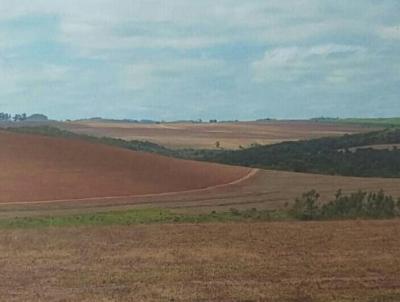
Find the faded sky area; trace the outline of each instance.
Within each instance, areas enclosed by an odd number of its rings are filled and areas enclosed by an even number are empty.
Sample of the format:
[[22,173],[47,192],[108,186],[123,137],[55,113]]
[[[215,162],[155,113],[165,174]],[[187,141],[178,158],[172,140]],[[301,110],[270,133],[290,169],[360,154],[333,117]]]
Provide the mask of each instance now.
[[0,0],[0,111],[32,113],[41,112],[58,119],[100,116],[112,118],[191,119],[251,119],[267,117],[280,118],[303,118],[321,116],[400,116],[400,0],[341,0],[329,1],[313,0],[281,1],[275,0],[250,1],[134,0],[20,0],[16,1]]

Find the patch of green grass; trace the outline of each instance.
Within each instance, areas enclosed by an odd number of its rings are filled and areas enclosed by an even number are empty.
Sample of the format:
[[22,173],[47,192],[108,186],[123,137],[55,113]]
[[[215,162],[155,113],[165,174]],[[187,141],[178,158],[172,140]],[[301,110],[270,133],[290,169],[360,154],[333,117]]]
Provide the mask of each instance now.
[[313,121],[320,122],[338,123],[347,124],[355,124],[367,126],[372,127],[376,126],[381,127],[399,127],[400,125],[400,117],[395,117],[391,118],[345,118],[341,119],[337,118],[319,118],[313,119]]
[[6,219],[0,220],[0,228],[25,228],[48,227],[78,226],[85,225],[97,225],[128,224],[153,223],[154,222],[166,222],[173,221],[175,214],[170,213],[169,211],[152,209],[134,209],[136,210],[92,213],[79,214],[75,215],[55,216],[29,217]]
[[174,218],[174,222],[200,223],[205,222],[221,222],[244,221],[270,221],[285,220],[290,218],[289,213],[287,212],[275,210],[262,210],[252,209],[240,211],[232,207],[229,212],[216,212],[214,211],[208,214],[188,215],[189,214],[178,215]]
[[[228,211],[222,212],[213,211],[205,214],[197,214],[177,213],[172,210],[153,208],[78,214],[70,215],[27,217],[4,218],[0,220],[0,229],[9,229],[59,227],[86,226],[127,225],[140,224],[165,223],[191,223],[232,222],[255,222],[299,220],[305,220],[360,219],[386,219],[398,217],[400,202],[395,203],[391,196],[386,196],[384,192],[367,194],[362,192],[355,193],[348,196],[343,196],[338,192],[334,201],[322,204],[317,202],[319,195],[314,191],[303,194],[302,199],[297,199],[293,207],[279,210],[259,210],[255,208],[242,210],[232,208]],[[370,214],[362,212],[358,213],[354,209],[369,211],[374,210]]]
[[241,211],[232,208],[229,212],[212,212],[208,214],[178,214],[168,210],[160,209],[133,209],[135,210],[89,213],[76,215],[54,216],[30,217],[19,217],[8,219],[4,219],[0,220],[0,228],[32,228],[55,227],[82,226],[120,225],[159,223],[194,223],[217,222],[242,221],[267,221],[288,219],[289,215],[285,212],[281,211],[271,211],[254,209]]

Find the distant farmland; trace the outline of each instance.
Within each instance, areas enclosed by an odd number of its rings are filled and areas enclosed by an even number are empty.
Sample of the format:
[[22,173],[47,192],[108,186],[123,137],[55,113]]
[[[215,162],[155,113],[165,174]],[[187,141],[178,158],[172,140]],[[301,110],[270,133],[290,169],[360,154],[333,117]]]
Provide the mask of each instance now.
[[220,123],[172,123],[150,124],[87,121],[74,122],[66,123],[60,126],[76,133],[119,138],[130,140],[145,140],[166,146],[172,148],[199,148],[212,149],[217,147],[217,141],[219,148],[236,149],[240,147],[247,147],[253,144],[272,144],[287,141],[316,138],[327,136],[334,136],[371,131],[371,128],[367,128],[359,125],[348,125],[336,123],[321,123],[309,121],[276,121],[254,122]]

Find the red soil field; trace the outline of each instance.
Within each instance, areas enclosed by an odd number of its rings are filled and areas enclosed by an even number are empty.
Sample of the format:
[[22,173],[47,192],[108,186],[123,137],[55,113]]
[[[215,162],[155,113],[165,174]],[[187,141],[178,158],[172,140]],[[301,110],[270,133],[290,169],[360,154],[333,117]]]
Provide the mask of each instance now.
[[18,134],[0,131],[0,161],[1,165],[0,174],[0,203],[15,202],[26,202],[118,196],[153,194],[201,189],[230,183],[244,177],[251,171],[250,169],[175,159],[152,154],[138,152],[77,140],[44,137],[33,135]]

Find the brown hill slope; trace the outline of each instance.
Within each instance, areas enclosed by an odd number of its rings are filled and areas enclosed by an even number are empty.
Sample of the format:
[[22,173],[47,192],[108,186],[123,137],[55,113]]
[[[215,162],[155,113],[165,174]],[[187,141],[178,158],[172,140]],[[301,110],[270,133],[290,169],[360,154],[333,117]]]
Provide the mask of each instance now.
[[131,151],[77,140],[62,139],[11,133],[0,131],[0,202],[40,201],[97,197],[133,195],[152,194],[200,189],[232,182],[245,176],[249,173],[250,169],[174,159],[157,155]]

